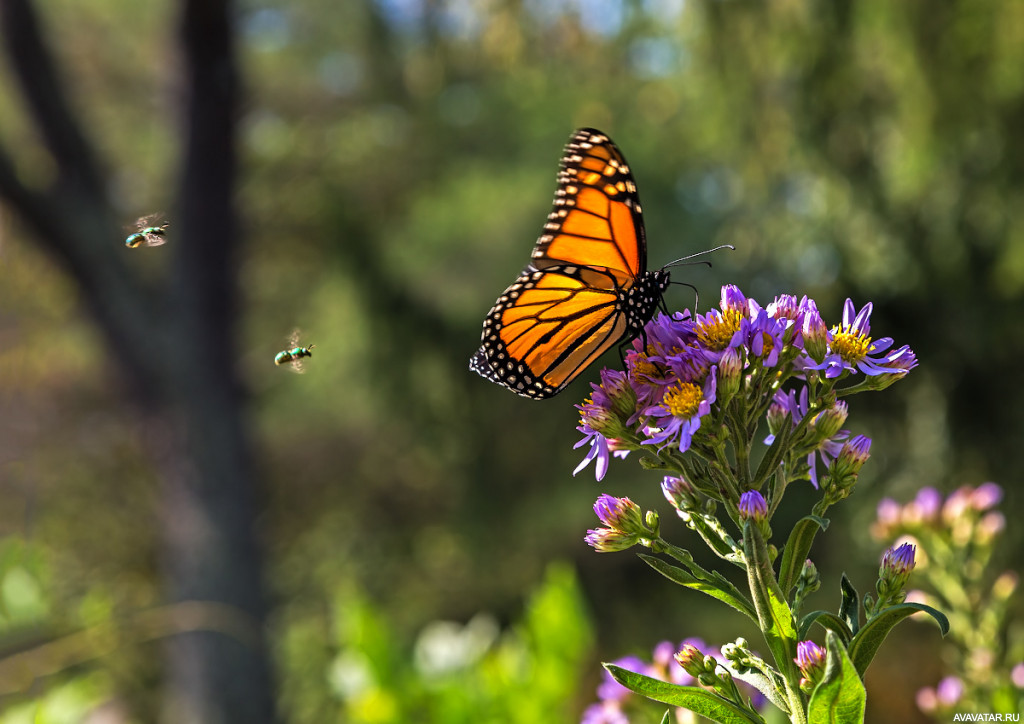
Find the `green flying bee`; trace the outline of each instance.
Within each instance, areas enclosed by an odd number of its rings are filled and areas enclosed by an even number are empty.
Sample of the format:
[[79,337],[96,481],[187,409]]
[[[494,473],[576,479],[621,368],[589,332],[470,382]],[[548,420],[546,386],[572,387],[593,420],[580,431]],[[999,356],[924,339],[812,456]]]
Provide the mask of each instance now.
[[137,231],[128,236],[125,241],[126,246],[130,248],[136,248],[140,246],[158,246],[166,243],[165,232],[170,223],[159,221],[159,214],[154,214],[137,219],[135,223]]
[[300,332],[296,329],[290,336],[288,342],[289,348],[278,353],[274,358],[275,365],[287,365],[290,370],[301,374],[304,370],[302,362],[303,357],[312,357],[310,350],[316,346],[311,344],[307,347],[299,345]]

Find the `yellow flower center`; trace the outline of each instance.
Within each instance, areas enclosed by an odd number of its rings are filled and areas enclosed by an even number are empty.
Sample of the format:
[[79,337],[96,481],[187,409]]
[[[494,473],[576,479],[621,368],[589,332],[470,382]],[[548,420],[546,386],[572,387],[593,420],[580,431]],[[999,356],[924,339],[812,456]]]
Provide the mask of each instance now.
[[637,353],[633,359],[633,366],[634,374],[643,375],[650,377],[660,377],[660,371],[656,365],[650,362],[644,353]]
[[697,336],[706,347],[712,350],[717,351],[724,349],[728,346],[735,332],[740,328],[742,317],[741,311],[737,309],[727,309],[718,316],[713,318],[709,317],[705,322],[697,325],[696,330]]
[[677,383],[668,388],[664,396],[663,404],[674,417],[691,418],[697,413],[703,397],[702,388],[692,383]]
[[868,337],[848,331],[839,331],[833,333],[833,339],[831,345],[832,349],[840,355],[844,361],[852,364],[861,360],[867,355],[872,339]]

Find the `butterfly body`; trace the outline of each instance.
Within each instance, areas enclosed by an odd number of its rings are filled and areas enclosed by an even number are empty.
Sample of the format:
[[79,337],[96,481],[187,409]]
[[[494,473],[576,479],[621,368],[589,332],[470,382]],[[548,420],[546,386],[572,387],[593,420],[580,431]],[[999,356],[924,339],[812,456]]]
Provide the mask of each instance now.
[[621,152],[605,134],[593,129],[579,129],[571,137],[561,160],[554,205],[526,268],[498,299],[484,321],[480,347],[470,362],[470,370],[527,398],[542,399],[555,395],[610,347],[638,337],[659,306],[670,279],[667,271],[646,269],[646,245],[641,209],[635,181]]

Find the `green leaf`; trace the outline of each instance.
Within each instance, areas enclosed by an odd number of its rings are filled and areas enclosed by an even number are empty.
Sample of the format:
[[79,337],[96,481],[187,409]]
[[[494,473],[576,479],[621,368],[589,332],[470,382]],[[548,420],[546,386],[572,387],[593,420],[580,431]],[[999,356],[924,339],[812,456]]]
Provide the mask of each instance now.
[[666,710],[661,720],[660,724],[672,724],[672,720],[671,716],[672,708]]
[[638,554],[640,558],[655,570],[676,583],[702,592],[727,604],[757,622],[757,615],[751,603],[737,588],[721,575],[717,573],[708,574],[713,582],[700,580],[689,572],[683,569],[668,563],[659,558],[644,554]]
[[857,591],[847,577],[844,572],[841,579],[842,600],[839,611],[839,615],[846,623],[855,636],[859,628],[859,596]]
[[888,608],[869,620],[854,637],[849,647],[849,654],[859,674],[863,676],[882,643],[895,625],[916,612],[925,612],[932,616],[938,624],[943,637],[949,630],[949,621],[943,613],[929,606],[919,603],[902,603]]
[[818,516],[809,515],[797,522],[792,531],[784,548],[779,577],[779,583],[784,595],[788,596],[790,591],[796,583],[812,544],[818,530],[825,531],[829,524],[829,520]]
[[818,610],[808,614],[802,618],[798,627],[798,638],[805,641],[808,632],[812,624],[817,623],[827,630],[835,631],[841,638],[844,646],[848,646],[853,636],[846,621],[835,614],[822,610]]
[[822,679],[815,688],[811,697],[808,710],[808,724],[860,724],[864,722],[866,695],[864,686],[851,660],[835,632],[828,631],[826,641],[827,654],[825,671]]
[[698,687],[676,685],[633,672],[613,664],[607,663],[603,665],[615,680],[633,692],[662,703],[677,707],[684,707],[719,724],[764,724],[764,720],[755,712],[726,699],[717,694]]
[[780,710],[788,714],[791,706],[785,697],[784,685],[778,677],[778,674],[773,671],[771,677],[759,669],[751,669],[741,674],[730,665],[728,668],[733,678],[741,680],[757,689]]
[[792,614],[776,581],[765,541],[757,526],[748,521],[744,526],[743,537],[745,555],[747,559],[748,580],[760,628],[774,657],[776,665],[788,681],[795,681],[798,677],[795,660],[797,638]]

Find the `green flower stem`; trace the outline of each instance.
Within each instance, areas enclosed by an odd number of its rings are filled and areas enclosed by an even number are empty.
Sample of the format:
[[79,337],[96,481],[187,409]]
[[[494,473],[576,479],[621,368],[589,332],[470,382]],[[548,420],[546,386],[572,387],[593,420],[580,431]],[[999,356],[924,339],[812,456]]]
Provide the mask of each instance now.
[[743,420],[739,418],[739,412],[732,407],[726,418],[727,424],[732,435],[733,448],[736,458],[736,474],[740,489],[745,491],[750,489],[749,446],[745,428],[746,426]]
[[757,526],[748,522],[744,527],[744,552],[748,563],[747,568],[750,591],[757,613],[762,633],[783,678],[792,724],[807,724],[803,694],[799,690],[800,672],[795,662],[797,638],[795,622],[774,574],[766,543]]

